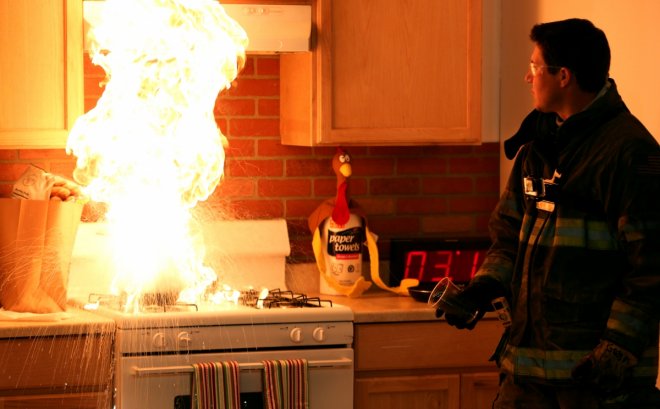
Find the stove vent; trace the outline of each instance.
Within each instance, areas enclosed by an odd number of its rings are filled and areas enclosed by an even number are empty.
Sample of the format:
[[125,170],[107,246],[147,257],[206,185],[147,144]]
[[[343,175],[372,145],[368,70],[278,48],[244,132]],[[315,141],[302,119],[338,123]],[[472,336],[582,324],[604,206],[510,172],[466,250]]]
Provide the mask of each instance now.
[[[240,24],[247,33],[249,40],[247,52],[254,54],[269,54],[285,52],[298,52],[309,51],[310,47],[311,21],[311,5],[246,4],[225,4],[221,1],[226,13]],[[104,2],[103,0],[83,0],[84,21],[85,25],[84,30],[85,34],[100,18]],[[87,41],[85,40],[85,51],[87,51]]]

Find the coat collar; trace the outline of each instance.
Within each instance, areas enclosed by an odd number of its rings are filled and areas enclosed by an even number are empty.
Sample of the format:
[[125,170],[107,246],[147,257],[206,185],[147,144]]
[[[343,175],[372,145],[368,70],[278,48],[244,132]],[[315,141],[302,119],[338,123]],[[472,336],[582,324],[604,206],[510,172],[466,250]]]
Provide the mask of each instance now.
[[513,159],[522,146],[533,141],[538,141],[545,144],[551,142],[559,147],[564,146],[573,135],[577,134],[575,130],[580,130],[579,134],[586,135],[589,130],[598,126],[621,111],[628,111],[617,90],[616,84],[613,79],[608,79],[610,86],[603,95],[598,97],[584,110],[572,116],[562,123],[561,128],[557,124],[557,115],[553,113],[543,113],[537,110],[531,111],[522,122],[518,131],[504,142],[504,149],[507,159]]

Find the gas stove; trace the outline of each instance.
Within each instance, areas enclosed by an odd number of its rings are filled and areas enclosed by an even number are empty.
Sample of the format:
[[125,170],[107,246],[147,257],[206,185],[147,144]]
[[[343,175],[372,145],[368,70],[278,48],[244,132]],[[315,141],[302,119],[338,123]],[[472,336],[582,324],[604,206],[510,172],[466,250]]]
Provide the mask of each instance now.
[[127,312],[122,309],[121,297],[106,295],[91,294],[84,308],[115,320],[117,351],[120,355],[205,352],[216,351],[259,350],[265,348],[285,349],[332,345],[351,346],[353,333],[352,326],[353,314],[351,308],[317,298],[278,289],[269,291],[263,299],[251,292],[243,293],[238,304],[230,303],[219,305],[207,303],[197,304],[176,303],[159,305],[146,305],[138,312]]
[[[242,303],[217,305],[208,303],[148,305],[139,312],[128,312],[112,307],[118,302],[110,298],[93,295],[85,307],[94,306],[96,313],[112,318],[116,323],[115,342],[115,408],[138,408],[190,407],[193,363],[229,361],[237,361],[240,369],[240,400],[243,408],[263,408],[263,390],[262,373],[265,361],[287,359],[304,360],[309,367],[309,406],[321,409],[352,408],[353,370],[353,313],[348,307],[331,302],[286,291],[274,290],[262,299],[250,293],[242,295]],[[329,391],[342,397],[330,403],[325,397]]]
[[[286,225],[283,220],[271,221],[252,221],[209,224],[209,260],[215,271],[223,272],[223,281],[231,284],[230,288],[245,289],[234,299],[230,297],[219,303],[206,301],[190,304],[177,302],[174,294],[144,294],[137,308],[127,308],[126,298],[105,295],[112,279],[106,274],[107,256],[102,226],[83,226],[78,232],[70,276],[69,293],[77,305],[114,320],[116,329],[114,350],[115,364],[115,390],[114,405],[117,409],[190,407],[192,364],[206,362],[237,361],[240,368],[240,395],[242,408],[263,408],[264,385],[262,379],[264,361],[288,359],[303,360],[309,364],[309,406],[318,409],[351,409],[353,399],[353,314],[351,309],[324,299],[295,293],[286,289],[284,274],[285,256],[290,253]],[[254,284],[271,290],[266,293],[250,289]],[[222,265],[228,258],[229,253],[231,261]],[[213,257],[220,252],[223,257]]]

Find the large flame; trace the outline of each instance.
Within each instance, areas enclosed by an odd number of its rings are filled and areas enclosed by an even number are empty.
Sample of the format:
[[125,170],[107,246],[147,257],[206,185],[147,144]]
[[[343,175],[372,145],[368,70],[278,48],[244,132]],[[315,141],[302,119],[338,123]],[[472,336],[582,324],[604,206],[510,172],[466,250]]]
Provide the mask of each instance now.
[[92,62],[106,71],[105,89],[96,107],[77,120],[69,136],[66,150],[78,157],[73,177],[81,183],[92,200],[106,203],[109,234],[113,241],[116,276],[113,292],[126,294],[132,299],[145,292],[183,291],[190,298],[199,296],[216,278],[216,274],[203,264],[203,245],[193,230],[191,208],[211,194],[222,177],[224,164],[223,137],[214,119],[213,110],[218,93],[229,86],[245,62],[246,32],[225,13],[221,5],[215,0],[106,0],[99,24],[90,30]]

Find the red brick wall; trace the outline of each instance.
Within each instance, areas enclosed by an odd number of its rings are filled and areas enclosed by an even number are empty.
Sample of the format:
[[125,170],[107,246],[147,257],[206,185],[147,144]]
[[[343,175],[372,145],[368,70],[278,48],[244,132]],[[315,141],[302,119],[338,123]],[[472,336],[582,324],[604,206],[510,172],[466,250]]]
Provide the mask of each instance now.
[[[320,202],[335,195],[335,181],[330,162],[335,148],[315,148],[284,146],[279,143],[279,56],[251,56],[233,87],[220,97],[216,106],[216,118],[221,129],[229,140],[224,180],[208,201],[215,208],[239,218],[283,218],[287,220],[292,247],[291,261],[311,261],[311,235],[307,229],[306,218]],[[397,237],[450,236],[487,235],[487,219],[497,200],[499,181],[499,147],[497,143],[486,143],[481,146],[423,147],[347,147],[352,156],[353,174],[349,181],[351,195],[367,212],[370,229],[379,236],[381,258],[387,258],[388,240]],[[73,159],[60,150],[31,150],[0,150],[0,196],[6,197],[13,183],[28,163],[34,163],[51,172],[69,176],[74,166]],[[85,110],[94,106],[102,91],[98,84],[103,78],[103,71],[86,60],[85,69]]]

